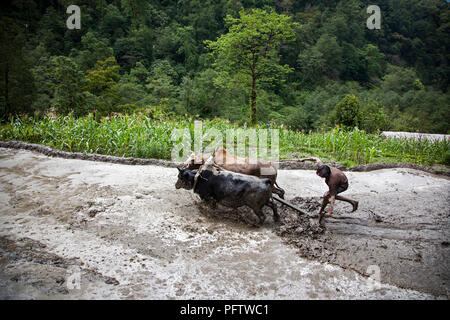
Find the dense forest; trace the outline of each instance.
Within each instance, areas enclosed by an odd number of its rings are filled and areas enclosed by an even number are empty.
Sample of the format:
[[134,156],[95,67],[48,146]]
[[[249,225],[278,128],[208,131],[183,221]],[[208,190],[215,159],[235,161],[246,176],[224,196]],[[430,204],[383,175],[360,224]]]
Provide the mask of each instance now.
[[[326,130],[338,124],[351,127],[355,126],[367,132],[386,130],[450,133],[450,98],[448,90],[450,73],[450,4],[443,0],[376,0],[381,12],[381,29],[368,29],[366,22],[370,15],[366,8],[375,1],[356,0],[340,1],[334,0],[300,1],[288,0],[54,0],[15,0],[1,4],[0,30],[0,109],[3,122],[16,115],[31,115],[37,117],[48,114],[81,116],[90,113],[98,118],[116,113],[130,113],[152,107],[168,114],[188,115],[205,119],[220,117],[238,123],[269,123],[282,124],[294,130]],[[81,8],[81,29],[69,29],[66,23],[71,14],[66,9],[73,4]]]

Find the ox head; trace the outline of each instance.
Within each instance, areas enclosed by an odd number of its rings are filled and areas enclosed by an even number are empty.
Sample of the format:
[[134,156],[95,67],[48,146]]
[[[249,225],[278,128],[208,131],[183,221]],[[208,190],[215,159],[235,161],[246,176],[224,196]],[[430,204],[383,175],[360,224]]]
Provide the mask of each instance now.
[[186,169],[192,170],[199,169],[202,164],[204,163],[204,159],[201,157],[197,157],[193,152],[186,160],[181,167],[181,169]]
[[176,189],[184,188],[185,189],[190,190],[193,188],[194,182],[194,178],[197,172],[197,170],[189,170],[188,168],[180,169],[182,168],[177,168],[179,172],[178,175],[178,179],[175,185]]

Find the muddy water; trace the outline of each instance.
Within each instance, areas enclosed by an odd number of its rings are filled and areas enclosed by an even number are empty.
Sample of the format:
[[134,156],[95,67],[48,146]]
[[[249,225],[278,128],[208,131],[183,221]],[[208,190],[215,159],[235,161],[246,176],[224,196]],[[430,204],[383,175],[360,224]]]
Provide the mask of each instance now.
[[[282,224],[274,225],[267,208],[268,218],[261,228],[251,227],[252,213],[245,209],[209,208],[188,190],[175,190],[176,169],[154,166],[131,166],[70,159],[51,158],[27,151],[0,148],[0,299],[14,298],[195,299],[375,299],[422,299],[445,298],[448,285],[448,218],[449,181],[411,170],[392,169],[366,173],[348,173],[351,184],[347,194],[360,200],[360,210],[348,215],[346,204],[337,204],[335,215],[326,220],[324,229],[314,224],[320,194],[325,193],[323,182],[311,171],[300,170],[280,171],[279,183],[287,190],[287,198],[311,212],[311,216],[304,217],[280,207]],[[367,278],[371,265],[379,266],[381,283]],[[428,285],[422,278],[432,279]]]

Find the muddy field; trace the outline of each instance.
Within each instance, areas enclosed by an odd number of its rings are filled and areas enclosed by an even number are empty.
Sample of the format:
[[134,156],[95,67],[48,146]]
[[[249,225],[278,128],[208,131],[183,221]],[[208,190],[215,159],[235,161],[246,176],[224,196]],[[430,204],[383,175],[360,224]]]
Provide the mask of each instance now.
[[310,214],[302,216],[280,205],[281,224],[274,224],[268,207],[266,223],[260,228],[251,226],[252,214],[248,209],[233,210],[221,207],[213,209],[204,204],[191,191],[175,189],[177,169],[152,165],[125,165],[82,160],[53,158],[29,151],[0,148],[0,299],[316,299],[447,299],[450,287],[450,210],[450,182],[448,177],[438,176],[412,169],[387,169],[368,172],[347,172],[351,185],[345,195],[360,201],[359,209],[352,214],[347,203],[337,202],[334,215],[321,226],[317,226],[317,213],[321,195],[326,191],[324,182],[310,170],[280,170],[278,182],[286,191],[286,198]]

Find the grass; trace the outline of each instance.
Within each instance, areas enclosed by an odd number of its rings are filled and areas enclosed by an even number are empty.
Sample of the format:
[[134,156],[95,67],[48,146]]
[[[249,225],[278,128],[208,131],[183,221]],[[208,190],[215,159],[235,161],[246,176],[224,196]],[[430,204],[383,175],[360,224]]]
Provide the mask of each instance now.
[[[46,145],[63,151],[93,153],[127,157],[170,159],[175,143],[171,136],[176,129],[188,129],[192,136],[194,129],[194,119],[177,117],[156,119],[144,113],[129,115],[119,115],[103,118],[97,122],[92,115],[78,118],[71,116],[35,118],[31,117],[11,118],[9,122],[0,126],[0,140],[15,140]],[[294,155],[298,157],[315,156],[327,161],[333,160],[348,166],[380,162],[406,162],[426,165],[439,164],[449,165],[449,141],[432,142],[425,140],[420,141],[401,138],[386,138],[371,134],[367,134],[355,128],[352,132],[336,128],[327,132],[305,133],[288,130],[280,126],[260,125],[254,129],[279,129],[280,159],[292,159]],[[226,138],[226,129],[239,129],[236,125],[222,119],[202,120],[203,135],[208,129],[216,129]],[[208,143],[204,140],[204,146]]]

